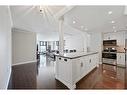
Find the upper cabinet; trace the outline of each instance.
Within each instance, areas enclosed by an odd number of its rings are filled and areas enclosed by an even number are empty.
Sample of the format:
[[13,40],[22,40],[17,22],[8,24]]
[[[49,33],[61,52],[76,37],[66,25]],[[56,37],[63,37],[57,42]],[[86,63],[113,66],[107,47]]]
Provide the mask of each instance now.
[[117,39],[116,34],[117,33],[105,33],[104,36],[104,40],[116,40]]
[[105,33],[103,37],[103,40],[117,40],[117,46],[118,46],[122,47],[120,46],[124,47],[125,45],[125,32],[123,31],[119,31],[121,32],[109,33]]
[[117,34],[117,46],[124,47],[125,47],[125,33],[126,32],[122,31],[115,34]]

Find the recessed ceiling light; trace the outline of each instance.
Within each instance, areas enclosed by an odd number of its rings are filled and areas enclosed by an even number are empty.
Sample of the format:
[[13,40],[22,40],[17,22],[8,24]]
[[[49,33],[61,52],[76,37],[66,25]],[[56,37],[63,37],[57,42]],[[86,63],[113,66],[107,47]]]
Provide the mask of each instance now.
[[114,32],[117,32],[115,29]]
[[111,28],[115,29],[117,27],[114,26]]
[[87,29],[89,28],[85,28],[85,31],[89,30]]
[[73,21],[73,24],[77,23],[75,22],[77,21]]
[[115,23],[115,21],[111,21],[111,23]]
[[79,27],[81,27],[82,30],[84,27],[83,25]]
[[112,11],[109,11],[108,14],[111,15],[112,13]]

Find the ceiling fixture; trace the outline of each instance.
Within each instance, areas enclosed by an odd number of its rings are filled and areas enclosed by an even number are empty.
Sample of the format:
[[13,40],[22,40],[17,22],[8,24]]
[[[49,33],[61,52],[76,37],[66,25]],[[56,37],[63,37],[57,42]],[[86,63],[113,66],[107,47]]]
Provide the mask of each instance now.
[[114,32],[117,32],[115,29]]
[[116,22],[115,21],[111,21],[112,24]]
[[73,21],[73,24],[77,23],[75,22],[77,21]]
[[109,11],[108,14],[111,15],[112,13],[112,11]]
[[45,10],[47,10],[47,7],[45,6],[39,6],[40,13],[43,14],[44,14]]
[[115,29],[117,27],[114,26],[111,28]]
[[85,28],[83,27],[85,26],[81,26],[81,29]]

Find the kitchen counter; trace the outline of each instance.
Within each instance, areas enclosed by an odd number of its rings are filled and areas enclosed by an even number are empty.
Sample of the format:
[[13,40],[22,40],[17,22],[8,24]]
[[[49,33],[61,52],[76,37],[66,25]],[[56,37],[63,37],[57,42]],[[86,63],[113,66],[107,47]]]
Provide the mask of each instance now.
[[63,55],[56,54],[56,58],[55,71],[55,78],[60,81],[64,84],[70,89],[75,89],[76,87],[76,83],[85,76],[89,73],[95,68],[98,66],[99,62],[99,57],[98,52],[77,52],[73,53],[66,53]]
[[90,51],[92,52],[81,52],[69,53],[64,53],[64,55],[55,54],[56,56],[70,59],[80,58],[81,57],[90,55],[95,54],[99,53],[98,52],[94,52]]

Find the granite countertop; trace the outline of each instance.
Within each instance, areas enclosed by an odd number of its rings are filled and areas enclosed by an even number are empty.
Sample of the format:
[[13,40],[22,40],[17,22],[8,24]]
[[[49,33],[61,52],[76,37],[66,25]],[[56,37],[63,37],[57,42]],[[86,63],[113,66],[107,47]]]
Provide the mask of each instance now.
[[81,57],[90,55],[99,53],[97,52],[76,52],[74,53],[64,53],[64,55],[62,55],[56,54],[56,56],[70,59],[73,59]]

